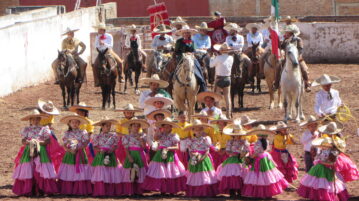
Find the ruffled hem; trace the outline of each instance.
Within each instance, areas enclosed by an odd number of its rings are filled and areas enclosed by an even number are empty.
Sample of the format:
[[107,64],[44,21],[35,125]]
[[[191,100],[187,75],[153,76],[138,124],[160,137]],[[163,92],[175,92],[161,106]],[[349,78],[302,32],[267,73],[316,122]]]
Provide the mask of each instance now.
[[286,189],[288,185],[288,182],[284,179],[272,184],[263,186],[259,185],[247,184],[244,183],[244,185],[241,192],[241,195],[246,197],[263,198],[270,198],[274,196],[282,193],[284,189]]
[[143,184],[142,183],[142,187],[144,190],[153,191],[157,191],[163,193],[175,194],[179,192],[187,190],[186,189],[186,177],[184,176],[178,178],[166,179],[158,179],[147,176]]
[[92,177],[91,172],[91,168],[89,165],[85,164],[83,164],[79,165],[79,172],[76,172],[76,166],[74,165],[64,164],[64,163],[60,165],[58,176],[58,179],[65,181],[73,181],[71,182],[78,181],[84,181],[91,180]]
[[24,180],[30,179],[30,181],[33,177],[33,168],[31,163],[29,162],[25,163],[21,163],[17,165],[13,174],[13,179]]
[[31,179],[19,180],[21,179],[16,179],[13,186],[12,190],[14,194],[21,196],[29,196],[33,195],[32,188],[33,184],[33,180]]
[[[325,189],[330,193],[335,193],[335,191],[340,192],[346,189],[344,182],[343,182],[339,179],[336,179],[335,182],[331,182],[329,181],[325,178],[317,178],[317,177],[307,174],[305,175],[304,175],[300,182],[300,184],[314,189]],[[340,178],[340,175],[336,175],[339,177],[337,178]]]
[[328,191],[324,189],[316,189],[312,188],[302,185],[300,185],[300,186],[297,190],[298,195],[302,197],[307,198],[311,200],[316,200],[335,201],[347,201],[349,198],[350,197],[346,189],[336,194],[335,193],[331,193]]
[[241,190],[243,187],[243,180],[241,176],[234,176],[228,177],[224,176],[219,183],[219,190],[221,194],[229,194],[229,191],[232,190]]
[[46,194],[53,194],[58,193],[58,187],[56,181],[56,179],[53,179],[43,178],[41,174],[35,171],[34,174],[34,178],[36,182],[36,187],[37,185],[38,189],[42,191]]
[[147,176],[149,176],[156,179],[174,179],[180,177],[185,176],[186,172],[185,169],[182,164],[178,161],[177,165],[175,162],[163,163],[151,161],[148,167],[147,174]]
[[60,189],[60,194],[67,195],[91,195],[92,193],[92,185],[90,180],[84,181],[67,181],[59,180],[58,183],[58,185]]
[[214,183],[214,184],[198,186],[187,185],[186,194],[187,197],[213,197],[219,194],[218,187],[218,183]]
[[96,197],[111,196],[122,196],[133,195],[131,194],[127,193],[133,189],[132,185],[127,183],[114,184],[114,183],[95,182],[93,186],[93,193],[92,195]]
[[298,178],[298,165],[295,158],[289,153],[288,153],[290,156],[288,161],[289,162],[285,164],[281,158],[281,153],[274,150],[270,153],[272,156],[273,160],[276,164],[277,165],[277,169],[283,174],[286,180],[290,183],[291,183]]
[[185,184],[192,186],[202,186],[209,185],[213,184],[218,183],[218,180],[217,180],[215,171],[208,171],[206,172],[201,172],[193,173],[189,172],[187,175],[187,183]]
[[340,173],[345,181],[346,182],[354,181],[359,179],[359,173],[358,169],[356,165],[349,157],[342,153],[338,156],[336,163],[335,162],[335,167],[336,171],[340,172]]
[[91,179],[92,183],[101,182],[112,184],[117,184],[122,182],[123,174],[123,169],[121,166],[115,167],[96,166],[95,167],[91,167],[92,171],[92,177]]
[[[132,183],[131,180],[131,169],[129,168],[123,168],[122,171],[122,182],[128,183]],[[139,173],[139,177],[137,179],[136,183],[143,183],[145,179],[146,175],[146,169],[144,168],[140,168]]]
[[274,184],[284,179],[284,178],[283,174],[277,169],[275,168],[273,169],[265,172],[261,172],[249,171],[244,178],[244,184],[248,184],[258,186],[268,186],[272,184]]
[[236,177],[238,176],[244,178],[244,177],[247,173],[248,172],[248,168],[245,168],[243,164],[237,163],[239,164],[227,164],[224,166],[221,165],[218,167],[216,172],[218,180],[221,180],[223,176],[224,177]]
[[122,183],[122,189],[120,191],[123,197],[124,196],[141,195],[143,194],[143,187],[142,189],[143,184],[138,183],[134,182],[135,183],[127,182],[126,183]]

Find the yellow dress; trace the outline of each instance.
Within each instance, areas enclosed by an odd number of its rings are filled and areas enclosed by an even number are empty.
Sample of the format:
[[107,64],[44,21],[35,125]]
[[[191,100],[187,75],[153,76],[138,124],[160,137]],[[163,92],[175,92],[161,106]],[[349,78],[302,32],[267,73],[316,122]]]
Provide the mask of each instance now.
[[220,146],[220,149],[225,149],[226,147],[227,141],[232,139],[232,136],[223,134],[223,132],[219,131],[215,132],[212,136],[209,136],[212,138],[212,142],[215,146],[218,142]]
[[94,133],[94,126],[92,125],[94,122],[88,118],[86,117],[84,118],[90,122],[89,124],[81,124],[79,128],[82,130],[86,130],[88,133]]
[[180,126],[180,128],[174,128],[173,127],[172,132],[178,134],[180,138],[181,139],[188,138],[190,135],[190,131],[184,131],[184,128],[188,126],[189,125],[191,125],[187,122],[183,122],[185,123],[180,122],[176,124]]
[[46,126],[50,124],[54,124],[54,115],[46,115],[49,117],[43,118],[40,120],[40,125],[42,126]]
[[126,118],[123,119],[119,120],[119,122],[116,126],[116,133],[118,133],[124,135],[128,135],[129,133],[128,128],[123,127],[120,125],[130,120]]
[[293,144],[294,144],[293,141],[293,135],[289,134],[290,135],[284,135],[276,134],[274,138],[274,141],[273,142],[274,148],[284,150],[282,149],[287,149],[286,145]]
[[[257,135],[251,135],[249,136],[245,136],[245,139],[251,144],[255,143],[258,139]],[[247,131],[247,132],[251,131],[251,129],[245,131]]]

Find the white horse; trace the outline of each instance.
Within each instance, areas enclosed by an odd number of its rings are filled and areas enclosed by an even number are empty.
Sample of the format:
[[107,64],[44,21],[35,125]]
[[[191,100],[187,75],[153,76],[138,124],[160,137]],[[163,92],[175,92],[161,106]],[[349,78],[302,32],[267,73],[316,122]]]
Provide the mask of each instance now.
[[299,65],[299,56],[297,47],[293,43],[289,43],[286,48],[286,60],[284,68],[282,72],[280,84],[281,86],[281,91],[283,96],[285,113],[284,121],[286,122],[292,119],[292,113],[295,109],[296,116],[295,119],[298,124],[300,120],[304,120],[304,116],[302,106],[302,99],[304,90],[304,86],[300,68]]
[[182,62],[176,69],[174,73],[173,82],[173,90],[172,95],[173,93],[174,104],[177,109],[181,111],[188,111],[188,115],[190,116],[194,114],[194,110],[196,101],[197,94],[199,90],[199,88],[194,72],[195,68],[194,61],[194,55],[186,53],[187,54],[183,54]]
[[[275,106],[274,97],[275,99],[274,83],[275,81],[276,71],[281,69],[281,60],[278,60],[274,54],[270,53],[270,54],[265,55],[264,59],[263,57],[264,66],[263,68],[266,82],[267,82],[268,89],[270,97],[270,102],[269,109],[273,109]],[[281,91],[279,88],[277,91],[278,108],[282,109],[282,106]]]

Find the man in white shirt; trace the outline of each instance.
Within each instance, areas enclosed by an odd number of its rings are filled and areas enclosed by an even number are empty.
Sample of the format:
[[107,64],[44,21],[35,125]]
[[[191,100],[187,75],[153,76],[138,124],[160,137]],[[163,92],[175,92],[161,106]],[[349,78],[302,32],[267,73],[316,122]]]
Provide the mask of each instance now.
[[128,49],[132,48],[131,47],[131,42],[136,42],[138,47],[138,50],[142,56],[142,61],[144,66],[145,64],[147,55],[145,51],[142,48],[142,42],[140,37],[138,33],[137,35],[137,28],[134,24],[130,26],[127,31],[130,33],[126,35],[125,42],[125,47]]
[[219,108],[215,106],[215,103],[220,101],[221,99],[222,101],[222,97],[221,95],[214,92],[206,91],[204,92],[202,92],[197,95],[197,101],[203,103],[205,103],[206,107],[200,111],[202,112],[206,112],[210,118],[211,117],[217,119],[222,115],[222,110]]
[[230,97],[231,77],[231,72],[234,59],[233,56],[229,55],[228,52],[232,50],[231,49],[227,44],[228,43],[221,44],[223,45],[218,44],[214,45],[214,49],[219,52],[217,56],[213,58],[213,56],[210,60],[210,68],[215,68],[215,89],[214,91],[219,94],[222,90],[225,99],[226,105],[226,116],[230,119],[232,114],[231,111],[231,101]]
[[242,52],[242,50],[244,46],[244,36],[237,34],[243,29],[234,23],[230,23],[224,27],[225,30],[229,32],[229,34],[226,38],[226,42],[229,47],[235,51]]
[[[106,50],[107,48],[107,54],[109,54],[116,60],[119,73],[119,81],[123,83],[122,74],[122,67],[123,62],[121,58],[113,51],[113,37],[110,33],[106,33],[106,26],[105,24],[101,24],[97,26],[96,27],[94,27],[98,29],[98,33],[95,39],[95,46],[98,51],[102,52]],[[94,67],[93,67],[94,77],[95,87],[99,87],[99,77],[98,79],[99,71]],[[97,66],[98,60],[98,58],[96,58],[94,66]]]
[[171,50],[173,46],[174,42],[172,36],[168,35],[166,35],[172,31],[170,27],[166,25],[162,24],[153,30],[154,33],[158,33],[160,35],[156,35],[153,39],[151,46],[153,49],[158,51],[161,50],[167,51],[167,52]]
[[261,25],[256,23],[250,23],[246,25],[246,29],[250,32],[247,35],[247,44],[248,50],[247,48],[246,52],[250,52],[253,45],[254,44],[259,44],[259,47],[261,47],[263,43],[263,37],[262,33],[259,32],[259,30],[261,27]]
[[206,54],[208,49],[212,48],[211,47],[211,40],[209,36],[207,35],[208,31],[213,31],[213,28],[209,28],[206,22],[202,22],[200,26],[195,26],[199,33],[195,34],[192,38],[194,44],[195,52],[198,53]]
[[322,76],[315,80],[312,84],[312,86],[319,86],[319,85],[323,88],[318,92],[316,93],[314,111],[315,109],[315,113],[320,117],[323,117],[329,115],[333,117],[335,117],[338,107],[342,105],[343,104],[341,99],[337,90],[331,88],[333,83],[337,83],[341,81],[338,77],[325,74],[322,75]]
[[307,121],[304,122],[299,125],[302,126],[306,126],[307,129],[306,130],[303,134],[300,140],[304,148],[305,153],[304,154],[304,158],[306,170],[307,173],[310,170],[313,165],[314,158],[313,156],[313,152],[315,152],[314,146],[313,148],[312,145],[312,141],[317,138],[319,137],[319,132],[317,131],[319,124],[319,120],[321,119],[317,119],[313,116],[310,116]]

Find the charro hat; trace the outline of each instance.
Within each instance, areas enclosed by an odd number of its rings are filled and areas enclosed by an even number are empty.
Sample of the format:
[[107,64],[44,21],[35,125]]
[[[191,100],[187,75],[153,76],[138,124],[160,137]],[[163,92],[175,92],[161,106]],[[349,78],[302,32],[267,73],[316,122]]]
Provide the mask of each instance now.
[[123,108],[115,111],[120,112],[127,112],[125,111],[134,112],[142,112],[143,110],[139,108],[134,107],[131,103],[129,103]]
[[229,119],[223,114],[217,119],[213,120],[210,121],[211,124],[216,124],[220,122],[233,123],[233,120]]
[[278,131],[278,130],[290,128],[290,126],[288,126],[285,122],[281,121],[278,121],[276,126],[274,126],[270,127],[270,130],[274,131]]
[[208,91],[204,91],[206,92],[202,92],[197,95],[197,98],[198,102],[204,102],[204,100],[206,97],[210,97],[214,98],[216,102],[217,102],[221,100],[222,100],[222,95],[218,94],[214,92]]
[[332,121],[325,125],[319,127],[318,130],[320,132],[324,134],[334,135],[335,134],[339,133],[344,129],[344,125],[341,123],[336,121]]
[[259,125],[248,132],[248,135],[252,135],[265,136],[273,134],[275,134],[275,132],[266,128],[265,125],[261,124],[259,124]]
[[41,111],[47,114],[52,115],[58,115],[60,114],[59,110],[55,107],[52,101],[48,100],[47,101],[40,99],[38,99],[38,106]]
[[60,119],[60,122],[64,124],[68,124],[69,122],[69,121],[73,120],[77,120],[80,121],[80,124],[89,124],[90,122],[85,118],[76,114],[72,114],[74,115],[69,115],[64,117]]
[[252,119],[247,115],[243,115],[239,120],[241,125],[247,125],[255,123],[257,120]]
[[158,114],[163,114],[165,117],[166,118],[171,116],[172,114],[169,110],[161,109],[153,111],[146,116],[147,119],[151,120],[155,120],[155,116]]
[[283,22],[289,21],[293,22],[297,22],[298,20],[298,19],[293,17],[293,18],[290,16],[286,16],[280,20]]
[[61,35],[65,35],[69,33],[78,31],[80,29],[72,29],[68,27],[67,27],[63,34]]
[[291,25],[285,25],[283,28],[283,32],[290,32],[297,36],[298,35],[300,34],[300,31],[298,27],[294,24],[289,24]]
[[333,139],[329,137],[320,137],[322,138],[317,138],[312,141],[312,145],[316,147],[325,147],[329,148],[333,147]]
[[232,124],[226,126],[223,130],[223,134],[227,135],[236,136],[245,136],[249,134],[244,130],[242,126],[241,126],[239,121],[237,121]]
[[182,19],[182,17],[178,16],[175,20],[171,22],[171,26],[172,24],[174,26],[178,24],[183,25],[187,24],[185,20]]
[[192,118],[196,118],[197,119],[202,118],[213,119],[213,118],[209,116],[207,112],[202,110],[201,112],[197,114],[191,115]]
[[205,22],[203,22],[199,25],[201,26],[197,26],[197,25],[194,27],[198,30],[202,30],[211,31],[215,30],[213,28],[209,28],[207,23]]
[[80,102],[78,105],[74,105],[69,108],[69,111],[73,112],[77,112],[75,111],[79,109],[83,110],[87,110],[88,111],[94,109],[90,106],[86,106],[88,105],[84,102]]
[[224,44],[216,44],[213,46],[213,50],[214,48],[215,50],[223,53],[233,51],[233,49],[226,43],[222,43]]
[[252,28],[256,28],[258,31],[260,29],[262,25],[258,23],[248,23],[245,28],[250,31]]
[[147,98],[144,102],[145,105],[152,105],[156,102],[159,101],[164,103],[164,107],[166,107],[172,105],[174,103],[172,99],[165,97],[161,94],[157,94],[153,97]]
[[210,128],[214,129],[213,128],[211,125],[204,123],[203,124],[200,120],[196,119],[197,120],[194,120],[192,124],[184,128],[185,131],[191,130],[195,128],[201,127],[206,128]]
[[309,124],[316,123],[318,123],[324,119],[322,118],[316,118],[315,116],[311,115],[307,118],[309,119],[299,124],[300,127],[305,126]]
[[242,31],[242,29],[238,24],[234,23],[231,23],[227,24],[224,28],[225,30],[229,32],[229,31],[234,30],[238,32]]
[[102,126],[104,124],[109,123],[113,125],[118,124],[118,121],[114,119],[111,119],[106,116],[101,119],[101,120],[94,123],[93,122],[93,126]]
[[163,34],[169,33],[172,32],[171,27],[167,25],[163,24],[161,24],[157,26],[153,31],[154,33]]
[[93,27],[95,28],[99,30],[99,29],[103,29],[106,30],[107,28],[106,24],[105,23],[101,23]]
[[132,31],[133,30],[137,31],[138,29],[136,25],[134,24],[131,25],[127,27],[127,31]]
[[154,74],[150,77],[152,78],[141,78],[143,79],[139,80],[145,84],[149,85],[151,83],[158,83],[160,86],[160,88],[164,88],[168,87],[169,83],[166,81],[160,79],[158,74]]
[[323,75],[315,80],[312,84],[312,86],[326,85],[340,82],[342,80],[338,77],[325,74],[323,74]]
[[192,35],[198,32],[196,29],[193,29],[188,26],[189,25],[184,25],[182,28],[182,29],[176,31],[175,34],[177,35],[181,35],[186,32],[190,32],[191,34]]
[[134,119],[129,120],[121,124],[121,126],[127,128],[132,124],[140,124],[142,129],[145,129],[151,126],[149,124],[146,120],[138,119],[134,118]]
[[180,128],[180,126],[174,122],[173,121],[171,118],[168,117],[166,118],[162,121],[157,121],[155,124],[156,127],[160,127],[165,124],[168,125],[170,125],[174,128]]
[[31,113],[31,114],[25,116],[20,119],[22,121],[27,121],[31,119],[32,118],[45,118],[49,117],[45,114],[41,114],[37,109],[34,109]]

